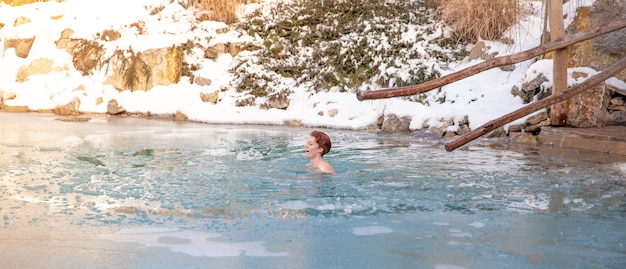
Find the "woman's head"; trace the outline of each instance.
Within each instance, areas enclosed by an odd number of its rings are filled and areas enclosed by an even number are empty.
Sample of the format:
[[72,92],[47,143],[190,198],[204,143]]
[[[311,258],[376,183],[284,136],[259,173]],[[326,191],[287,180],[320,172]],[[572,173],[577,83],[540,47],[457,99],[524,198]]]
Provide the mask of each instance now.
[[311,132],[311,137],[314,137],[316,141],[320,148],[324,149],[321,153],[322,156],[329,152],[331,148],[331,141],[330,137],[326,134],[322,132],[316,131]]

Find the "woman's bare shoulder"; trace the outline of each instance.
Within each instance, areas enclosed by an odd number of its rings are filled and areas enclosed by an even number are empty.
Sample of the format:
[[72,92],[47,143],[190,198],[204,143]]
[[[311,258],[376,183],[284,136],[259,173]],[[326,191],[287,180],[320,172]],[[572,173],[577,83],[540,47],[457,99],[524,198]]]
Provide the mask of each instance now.
[[320,163],[318,167],[320,170],[326,173],[334,173],[336,172],[334,168],[328,162],[324,161]]

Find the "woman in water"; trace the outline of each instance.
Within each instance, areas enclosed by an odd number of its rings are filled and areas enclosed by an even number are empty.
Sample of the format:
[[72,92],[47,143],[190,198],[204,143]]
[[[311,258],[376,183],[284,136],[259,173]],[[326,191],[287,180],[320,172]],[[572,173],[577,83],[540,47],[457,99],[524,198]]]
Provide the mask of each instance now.
[[329,136],[323,132],[313,131],[306,144],[305,145],[305,157],[309,159],[310,161],[309,165],[314,168],[318,169],[325,173],[335,173],[334,168],[327,162],[323,160],[323,156],[330,151],[331,147],[331,141]]

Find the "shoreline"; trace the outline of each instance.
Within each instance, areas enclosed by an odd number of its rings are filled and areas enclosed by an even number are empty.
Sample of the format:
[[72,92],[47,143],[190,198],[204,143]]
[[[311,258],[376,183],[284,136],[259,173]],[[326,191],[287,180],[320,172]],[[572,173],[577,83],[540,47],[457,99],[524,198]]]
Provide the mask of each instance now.
[[[525,154],[538,154],[568,159],[600,163],[626,162],[626,130],[626,126],[608,126],[604,128],[584,128],[548,127],[544,133],[551,135],[547,139],[545,135],[532,136],[533,139],[516,139],[506,135],[502,137],[490,138],[482,137],[458,149],[462,150],[472,146],[481,146],[513,151]],[[344,132],[356,132],[375,133],[382,136],[411,139],[417,142],[426,142],[440,146],[444,150],[443,143],[455,138],[453,137],[438,138],[428,130],[420,130],[407,133],[383,133],[379,130],[365,129],[360,130],[310,126],[276,125],[271,124],[251,123],[242,124],[236,123],[215,123],[176,119],[175,115],[168,115],[137,113],[130,113],[122,115],[112,115],[105,113],[85,113],[77,115],[61,115],[53,113],[29,112],[12,112],[0,110],[0,121],[7,123],[23,124],[26,118],[38,118],[61,123],[76,123],[78,127],[83,123],[100,123],[109,124],[114,121],[119,128],[130,127],[135,127],[144,122],[150,125],[156,125],[167,128],[173,124],[177,127],[198,127],[225,126],[245,128],[249,127],[272,128],[318,129],[333,130]],[[594,151],[594,146],[599,148]],[[20,115],[15,117],[8,115]],[[12,123],[9,119],[14,119]]]

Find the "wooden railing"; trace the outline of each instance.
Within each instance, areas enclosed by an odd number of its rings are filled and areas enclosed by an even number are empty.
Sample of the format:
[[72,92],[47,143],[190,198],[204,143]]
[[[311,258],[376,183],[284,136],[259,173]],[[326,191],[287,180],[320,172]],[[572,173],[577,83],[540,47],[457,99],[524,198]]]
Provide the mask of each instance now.
[[481,136],[490,132],[503,125],[546,107],[566,100],[571,97],[581,93],[595,85],[600,83],[614,76],[622,70],[626,69],[626,57],[620,60],[610,67],[579,84],[575,85],[564,91],[559,93],[555,93],[539,101],[529,104],[522,108],[507,114],[497,119],[490,121],[479,127],[469,132],[462,135],[453,141],[445,144],[445,148],[447,151],[451,151]]
[[[370,91],[361,91],[356,94],[358,100],[378,99],[412,95],[429,91],[474,75],[481,72],[497,67],[521,62],[551,51],[556,51],[554,71],[555,80],[561,81],[566,78],[567,64],[567,47],[576,43],[591,39],[626,27],[626,17],[573,35],[552,41],[532,49],[509,55],[494,58],[456,72],[421,84]],[[573,96],[581,93],[615,75],[626,68],[626,58],[623,58],[607,69],[579,84],[567,89],[563,82],[553,85],[552,95],[499,118],[491,121],[459,137],[453,141],[445,144],[445,150],[451,151],[497,128],[529,114],[551,105],[558,104]],[[556,119],[550,123],[557,125],[564,124],[562,108],[553,109],[551,117]],[[559,14],[563,14],[559,6]]]

